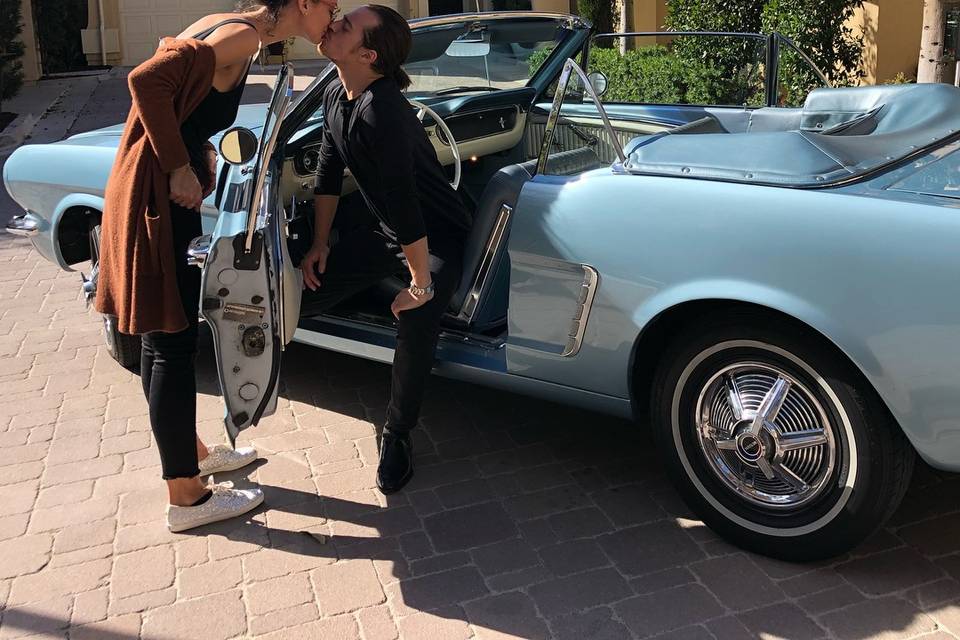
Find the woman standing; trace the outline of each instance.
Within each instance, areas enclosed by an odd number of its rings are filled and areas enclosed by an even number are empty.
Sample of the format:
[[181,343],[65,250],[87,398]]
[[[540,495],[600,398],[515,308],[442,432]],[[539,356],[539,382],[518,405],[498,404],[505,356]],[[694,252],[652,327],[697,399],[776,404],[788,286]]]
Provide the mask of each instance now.
[[230,126],[236,117],[250,64],[262,47],[297,35],[319,44],[330,23],[337,0],[259,0],[246,12],[209,15],[195,22],[176,38],[164,38],[154,56],[130,72],[128,79],[132,105],[106,190],[101,232],[100,270],[96,300],[97,311],[116,316],[120,332],[142,335],[141,378],[169,496],[167,523],[170,531],[181,531],[246,513],[264,501],[261,489],[238,490],[225,485],[204,485],[200,476],[242,468],[257,458],[253,448],[232,449],[222,444],[207,449],[197,435],[195,362],[201,271],[185,262],[188,242],[202,234],[200,205],[215,186],[216,152],[208,137]]

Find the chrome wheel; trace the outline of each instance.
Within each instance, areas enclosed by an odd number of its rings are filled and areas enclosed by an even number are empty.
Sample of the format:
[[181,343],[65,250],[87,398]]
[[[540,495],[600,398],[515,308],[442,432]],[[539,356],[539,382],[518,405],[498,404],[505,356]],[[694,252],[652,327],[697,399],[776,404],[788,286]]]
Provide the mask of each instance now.
[[707,380],[697,396],[696,415],[697,440],[708,467],[731,492],[750,505],[782,513],[798,509],[812,502],[826,490],[837,463],[838,448],[832,426],[824,408],[810,389],[784,371],[768,364],[753,362],[740,362],[724,367]]

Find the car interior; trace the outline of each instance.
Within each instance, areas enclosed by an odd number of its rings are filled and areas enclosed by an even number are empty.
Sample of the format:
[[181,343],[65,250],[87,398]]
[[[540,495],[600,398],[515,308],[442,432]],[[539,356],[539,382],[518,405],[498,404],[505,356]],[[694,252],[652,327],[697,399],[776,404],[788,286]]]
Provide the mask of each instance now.
[[[550,103],[534,105],[538,92],[525,84],[530,69],[524,60],[521,81],[496,83],[498,70],[502,78],[518,49],[533,50],[533,44],[560,38],[557,20],[541,20],[522,27],[504,22],[483,30],[473,27],[457,40],[445,30],[426,38],[419,34],[406,68],[416,83],[406,95],[430,107],[444,121],[456,141],[463,169],[457,192],[475,219],[466,246],[462,279],[443,321],[446,330],[496,340],[506,335],[509,265],[506,255],[512,212],[524,184],[534,176]],[[286,143],[280,191],[287,210],[291,259],[298,263],[312,239],[313,206],[312,193],[322,130],[322,113],[307,119]],[[557,175],[573,175],[608,164],[597,154],[602,127],[597,117],[565,121],[549,157],[548,172]],[[396,325],[388,307],[397,293],[408,284],[400,272],[373,289],[357,294],[322,316],[388,327]],[[348,172],[334,225],[332,241],[359,226],[376,224]],[[488,86],[468,86],[432,91],[438,66],[434,59],[444,51],[455,56],[459,68],[480,76]],[[454,158],[446,132],[428,115],[423,118],[425,131],[452,178]],[[635,130],[624,133],[621,145],[638,133],[661,130],[660,126],[629,125]],[[309,327],[311,318],[301,318],[301,327]],[[518,42],[518,33],[531,42]],[[483,57],[470,57],[479,50]],[[417,59],[430,61],[418,66]]]

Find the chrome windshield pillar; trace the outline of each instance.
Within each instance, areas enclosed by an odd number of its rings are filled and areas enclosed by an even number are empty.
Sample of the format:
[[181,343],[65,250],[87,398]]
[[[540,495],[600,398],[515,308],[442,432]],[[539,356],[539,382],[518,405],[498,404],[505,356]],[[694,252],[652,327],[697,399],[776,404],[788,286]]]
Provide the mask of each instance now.
[[592,84],[583,70],[572,58],[567,58],[558,81],[553,103],[546,125],[536,170],[538,175],[545,171],[553,140],[555,129],[560,117],[560,112],[571,74],[576,74],[593,101],[602,120],[604,128],[612,141],[620,163],[626,163],[626,158],[622,146],[617,143],[616,132],[612,126],[599,98]]

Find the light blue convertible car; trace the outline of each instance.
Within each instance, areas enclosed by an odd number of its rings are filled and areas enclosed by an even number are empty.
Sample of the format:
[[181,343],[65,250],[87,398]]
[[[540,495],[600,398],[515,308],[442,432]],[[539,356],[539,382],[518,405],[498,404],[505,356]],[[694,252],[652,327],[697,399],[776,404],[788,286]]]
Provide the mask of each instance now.
[[[437,373],[635,419],[653,429],[666,467],[688,503],[712,528],[750,550],[790,559],[822,558],[848,550],[876,529],[898,507],[918,454],[936,468],[960,472],[960,306],[954,297],[960,269],[960,90],[938,84],[811,90],[790,107],[787,77],[822,77],[788,41],[778,36],[718,34],[626,34],[591,39],[589,25],[572,16],[524,12],[449,16],[415,21],[409,97],[475,219],[460,288],[450,308],[438,352]],[[300,317],[297,261],[311,235],[312,190],[322,127],[321,92],[336,74],[329,68],[293,100],[291,68],[282,68],[271,104],[244,108],[238,127],[221,136],[223,162],[217,196],[205,203],[208,235],[194,241],[190,258],[204,269],[202,313],[213,333],[231,438],[274,410],[283,348],[291,340],[389,362],[396,334],[388,303],[400,283],[390,281],[320,317]],[[25,212],[8,229],[32,238],[39,252],[65,269],[95,257],[102,194],[121,126],[19,149],[6,163],[3,182]],[[704,52],[735,51],[738,67],[711,66],[717,105],[693,104],[694,89],[678,91],[670,104],[653,104],[636,69],[692,68],[667,59],[687,55],[698,38]],[[368,222],[348,177],[337,228]],[[113,354],[122,362],[136,358],[136,338],[117,334],[109,318],[104,320]],[[95,296],[95,276],[83,286]]]

